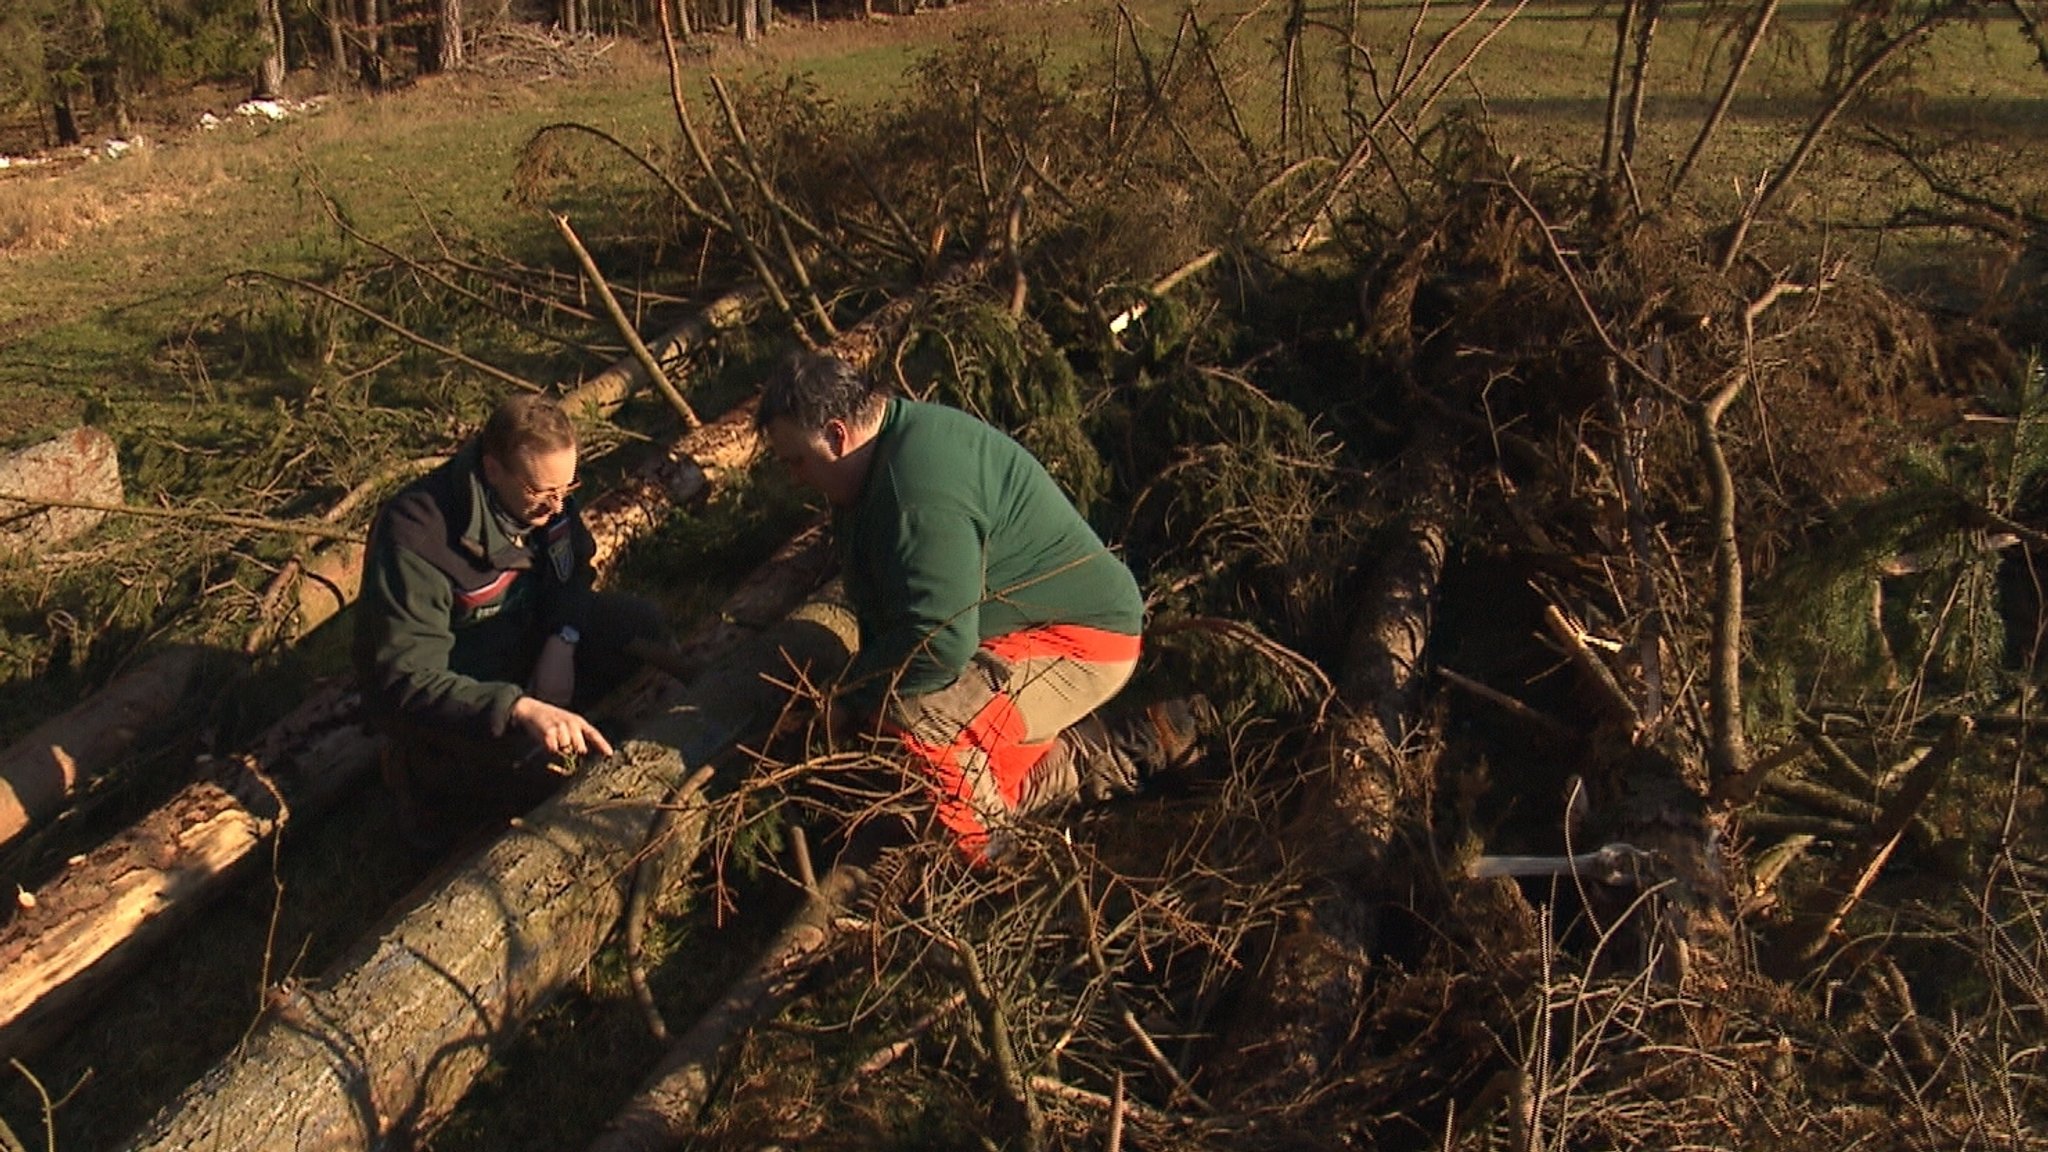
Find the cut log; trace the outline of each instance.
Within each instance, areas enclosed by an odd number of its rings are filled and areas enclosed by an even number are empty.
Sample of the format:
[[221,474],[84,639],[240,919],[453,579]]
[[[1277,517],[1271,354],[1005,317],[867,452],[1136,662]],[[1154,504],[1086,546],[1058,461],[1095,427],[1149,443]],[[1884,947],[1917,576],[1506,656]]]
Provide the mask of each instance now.
[[[106,880],[99,861],[125,859],[133,848],[167,877],[187,874],[199,853],[176,847],[175,819],[169,812],[141,823],[44,888],[36,893],[38,908],[47,903],[74,910],[63,922],[49,916],[25,916],[0,929],[0,958],[12,981],[26,988],[21,1019],[0,1016],[0,1059],[22,1054],[45,1042],[89,1003],[112,975],[147,955],[148,947],[225,888],[231,868],[209,868],[204,882],[159,885],[177,895],[163,900],[144,922],[94,917],[89,893]],[[599,546],[595,562],[600,578],[632,534],[657,524],[687,493],[701,492],[712,477],[753,457],[759,451],[750,402],[683,438],[675,449],[644,466],[631,490],[660,507],[660,514],[637,511],[609,493],[585,511]],[[365,779],[377,753],[375,744],[352,718],[342,724],[331,746],[267,740],[264,746],[279,748],[276,763],[314,756],[320,780],[341,792]],[[861,365],[871,364],[928,294],[954,288],[983,272],[986,260],[951,268],[921,294],[891,301],[845,335],[846,357]],[[85,944],[65,946],[64,964],[28,976],[4,960],[9,954],[51,956],[54,948],[36,943],[48,931]],[[253,781],[293,780],[294,773],[272,771],[273,760],[260,755],[245,758],[244,770]],[[301,717],[304,707],[278,726],[285,732],[319,728],[319,716]],[[304,818],[317,810],[287,793],[283,809]],[[88,971],[95,977],[75,992],[67,985],[72,977]],[[737,639],[723,631],[713,646]]]
[[308,700],[248,755],[208,764],[205,776],[113,840],[90,853],[37,891],[34,906],[22,909],[0,932],[0,969],[9,975],[0,986],[0,1059],[25,1055],[62,1032],[77,1012],[119,981],[133,962],[183,924],[257,848],[287,812],[312,812],[329,806],[374,763],[374,749],[359,728],[353,695],[331,687]]
[[104,431],[81,426],[52,439],[0,457],[0,493],[30,501],[0,499],[0,555],[20,551],[34,554],[87,532],[104,518],[104,511],[72,507],[35,508],[33,501],[40,499],[117,506],[124,498],[115,443]]
[[1346,713],[1331,725],[1331,769],[1280,839],[1287,844],[1312,846],[1304,854],[1335,881],[1321,898],[1316,915],[1274,938],[1222,1047],[1226,1055],[1216,1082],[1235,1084],[1241,1101],[1295,1100],[1331,1072],[1353,1038],[1354,1006],[1366,1002],[1373,947],[1371,919],[1357,907],[1361,894],[1387,882],[1382,867],[1404,821],[1417,819],[1432,806],[1434,760],[1408,749],[1426,677],[1426,654],[1450,541],[1451,452],[1423,449],[1400,489],[1412,514],[1403,530],[1378,558],[1348,642],[1338,688]]
[[73,709],[40,725],[0,755],[0,846],[66,807],[75,793],[127,753],[140,733],[164,723],[183,704],[197,682],[205,662],[204,649],[180,645],[160,653],[123,674]]
[[591,1147],[589,1152],[654,1152],[680,1147],[693,1130],[732,1047],[746,1031],[774,1014],[790,999],[832,938],[832,917],[858,897],[868,878],[865,869],[852,862],[843,862],[831,870],[749,970],[741,976],[675,1045]]
[[[208,765],[203,779],[36,891],[36,903],[0,930],[0,968],[9,974],[0,996],[0,1060],[34,1051],[50,1041],[136,963],[228,886],[233,868],[257,857],[261,838],[276,829],[279,815],[302,820],[321,814],[368,777],[377,759],[377,741],[361,727],[356,695],[333,685],[318,693],[266,733],[259,745],[246,755]],[[754,573],[674,654],[689,667],[709,668],[793,609],[816,586],[830,556],[821,528],[800,533]],[[623,715],[643,715],[679,693],[673,679],[649,676],[629,689],[644,694],[638,707],[607,707]],[[231,820],[215,812],[222,800],[237,802],[242,815]]]
[[[748,285],[719,296],[689,320],[647,344],[651,353],[671,379],[687,367],[689,358],[721,333],[746,327],[753,322],[767,296],[759,286]],[[605,419],[615,412],[633,391],[649,382],[637,356],[622,356],[601,373],[581,383],[562,398],[562,405],[574,416],[590,420]]]
[[[391,928],[360,946],[313,988],[293,988],[254,1035],[132,1141],[130,1148],[155,1152],[208,1148],[321,1150],[370,1148],[430,1131],[525,1020],[585,964],[611,930],[624,904],[624,887],[660,807],[690,767],[715,757],[752,728],[770,722],[783,704],[792,667],[829,679],[850,655],[857,631],[849,611],[831,599],[816,599],[701,679],[677,706],[648,724],[618,755],[591,769],[415,903]],[[702,837],[702,821],[677,821],[678,835]]]

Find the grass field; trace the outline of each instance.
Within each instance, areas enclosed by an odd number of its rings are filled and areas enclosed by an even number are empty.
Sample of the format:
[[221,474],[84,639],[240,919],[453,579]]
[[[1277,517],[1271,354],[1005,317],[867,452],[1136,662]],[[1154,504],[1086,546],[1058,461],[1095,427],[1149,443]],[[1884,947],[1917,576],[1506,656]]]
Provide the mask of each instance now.
[[[663,69],[646,45],[618,44],[597,75],[532,84],[441,77],[377,99],[345,98],[301,119],[188,133],[132,158],[71,166],[53,176],[30,168],[0,178],[0,388],[17,401],[0,414],[0,444],[21,442],[94,411],[96,420],[118,429],[129,404],[167,401],[192,385],[164,363],[163,351],[236,302],[227,278],[250,267],[292,275],[317,274],[344,255],[313,189],[330,193],[368,234],[424,241],[423,220],[491,245],[545,259],[555,242],[544,220],[507,199],[519,146],[541,125],[566,120],[590,123],[633,143],[664,147],[674,134]],[[1106,53],[1109,11],[1092,5],[1007,3],[938,10],[883,26],[791,25],[754,52],[721,47],[709,65],[728,76],[801,70],[830,98],[853,105],[886,100],[920,53],[974,26],[1038,42],[1058,62]],[[1443,98],[1444,108],[1481,109],[1511,150],[1567,163],[1584,163],[1597,152],[1612,26],[1575,3],[1526,10]],[[1931,126],[1990,122],[2017,134],[2040,131],[2044,84],[2012,26],[1949,27],[1887,105]],[[1727,205],[1779,160],[1807,109],[1823,63],[1827,8],[1794,4],[1756,66],[1731,129],[1698,183]],[[1717,31],[1701,28],[1696,5],[1672,5],[1656,52],[1645,158],[1673,156],[1698,122],[1725,47]],[[1375,3],[1359,11],[1360,38],[1388,64],[1398,56],[1410,19],[1406,7]],[[1254,78],[1276,51],[1277,13],[1261,10],[1225,47]],[[1132,9],[1163,42],[1172,33],[1179,9],[1157,2]],[[1230,8],[1209,6],[1202,17],[1229,28]],[[1426,32],[1451,20],[1448,8],[1424,22]],[[1877,173],[1876,187],[1896,195],[1897,184]],[[1253,101],[1269,85],[1245,84]]]

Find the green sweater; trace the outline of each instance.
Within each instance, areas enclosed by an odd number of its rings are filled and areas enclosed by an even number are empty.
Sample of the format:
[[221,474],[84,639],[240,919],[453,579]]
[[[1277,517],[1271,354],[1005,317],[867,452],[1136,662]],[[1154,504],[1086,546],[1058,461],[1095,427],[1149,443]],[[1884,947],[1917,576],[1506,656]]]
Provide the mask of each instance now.
[[1141,633],[1143,603],[1132,573],[1107,548],[1038,461],[1007,435],[968,414],[937,405],[892,398],[876,438],[873,460],[859,497],[835,516],[846,589],[860,621],[860,651],[849,672],[848,702],[861,709],[877,707],[892,686],[899,696],[917,696],[952,684],[982,641],[1037,626],[1074,623],[1131,636]]

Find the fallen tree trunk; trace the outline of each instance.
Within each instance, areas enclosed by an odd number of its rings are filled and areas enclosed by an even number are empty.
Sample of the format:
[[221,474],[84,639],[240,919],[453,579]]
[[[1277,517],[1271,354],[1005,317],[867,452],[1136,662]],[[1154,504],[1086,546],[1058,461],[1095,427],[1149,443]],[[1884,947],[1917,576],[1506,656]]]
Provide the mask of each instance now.
[[36,901],[0,930],[0,1034],[0,1060],[27,1054],[61,1033],[78,1013],[119,981],[132,965],[221,889],[229,873],[255,856],[261,843],[288,814],[320,811],[367,773],[376,751],[358,725],[354,695],[331,687],[312,697],[244,756],[209,764],[201,778],[116,838],[89,853],[36,892]]
[[[210,822],[212,827],[234,826],[225,845],[185,835],[177,813],[203,809],[199,801],[220,785],[203,781],[39,891],[36,908],[0,930],[0,965],[21,990],[15,1016],[0,1012],[0,1059],[30,1051],[56,1033],[114,977],[224,888],[235,865],[251,858],[259,841],[249,841],[240,821]],[[704,491],[714,477],[751,459],[760,450],[750,401],[685,437],[669,452],[646,463],[630,484],[593,502],[585,514],[599,547],[594,562],[601,578],[631,536],[659,523],[676,504]],[[329,718],[303,707],[279,725],[285,731],[336,729],[332,738],[265,740],[277,753],[239,758],[233,792],[281,793],[280,814],[312,815],[320,810],[293,795],[299,776],[316,776],[339,794],[367,777],[377,749],[353,716]],[[954,267],[917,295],[892,300],[843,336],[841,354],[863,367],[873,362],[923,298],[978,277],[988,264],[985,259]],[[154,878],[135,881],[157,894],[135,913],[127,907],[98,909],[91,894],[110,875],[126,875],[130,860],[148,861]],[[73,993],[68,983],[89,970],[95,978]],[[249,815],[268,833],[282,822],[254,814]],[[11,959],[37,956],[33,974]],[[632,506],[634,498],[650,502],[647,510]],[[66,912],[42,914],[45,903]]]
[[669,1051],[633,1098],[608,1124],[606,1132],[590,1145],[589,1152],[653,1152],[679,1147],[689,1136],[732,1047],[746,1031],[775,1013],[792,997],[831,939],[833,917],[855,899],[867,884],[867,871],[856,863],[842,862],[830,871],[757,960]]
[[[368,777],[377,759],[378,741],[362,728],[356,694],[337,686],[322,690],[268,732],[248,754],[209,764],[202,778],[120,835],[88,854],[35,893],[36,903],[0,930],[0,968],[9,974],[0,992],[0,1061],[41,1048],[231,882],[234,869],[257,857],[261,842],[288,820],[317,817]],[[793,608],[816,585],[830,557],[821,529],[802,532],[751,576],[671,657],[687,667],[705,669]],[[643,678],[640,689],[649,707],[677,693],[676,683],[664,676]],[[629,716],[645,710],[630,706],[611,710]]]
[[[593,955],[623,910],[625,886],[663,804],[692,767],[710,760],[781,708],[792,666],[815,678],[833,676],[855,645],[856,626],[844,606],[822,598],[807,605],[736,653],[611,759],[590,769],[413,905],[389,930],[361,945],[314,988],[293,988],[250,1040],[189,1090],[129,1145],[140,1152],[207,1148],[323,1150],[377,1147],[390,1136],[425,1132],[445,1116],[500,1046]],[[686,849],[706,833],[699,819],[675,822]]]
[[1316,913],[1270,941],[1223,1048],[1229,1055],[1215,1082],[1235,1085],[1239,1104],[1296,1102],[1333,1072],[1352,1040],[1356,1006],[1366,1002],[1374,947],[1372,919],[1362,908],[1386,879],[1383,866],[1403,822],[1425,820],[1432,802],[1434,764],[1427,738],[1415,739],[1418,698],[1427,678],[1424,661],[1449,548],[1451,493],[1455,492],[1448,450],[1414,452],[1415,467],[1400,488],[1412,513],[1405,528],[1377,559],[1348,642],[1337,690],[1345,709],[1330,731],[1330,770],[1301,806],[1282,842],[1310,847],[1302,854],[1316,865]]
[[6,844],[31,826],[63,810],[79,788],[91,781],[129,751],[139,734],[166,721],[188,697],[206,664],[204,649],[180,645],[160,653],[123,674],[73,709],[40,725],[0,755],[0,845]]
[[[766,297],[760,286],[748,285],[719,296],[690,319],[648,344],[649,350],[662,369],[672,377],[687,367],[691,357],[720,333],[746,327],[754,321]],[[636,355],[621,356],[604,371],[582,383],[562,397],[562,404],[573,416],[590,420],[606,419],[613,414],[636,389],[650,382]]]

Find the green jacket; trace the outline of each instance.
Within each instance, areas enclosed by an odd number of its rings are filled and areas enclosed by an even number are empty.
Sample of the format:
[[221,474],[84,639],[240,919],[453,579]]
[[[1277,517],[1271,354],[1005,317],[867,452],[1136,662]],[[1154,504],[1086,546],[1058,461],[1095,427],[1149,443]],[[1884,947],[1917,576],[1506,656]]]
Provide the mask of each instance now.
[[373,717],[398,715],[480,737],[503,735],[543,641],[563,625],[587,627],[594,545],[573,500],[549,523],[515,538],[498,516],[481,472],[481,449],[473,442],[446,464],[401,491],[383,507],[371,528],[352,652],[360,686]]
[[837,511],[835,522],[846,588],[860,622],[860,650],[849,671],[849,704],[874,709],[891,689],[905,698],[940,689],[956,680],[982,641],[1036,626],[1073,623],[1133,636],[1142,631],[1143,601],[1131,572],[1104,544],[1037,460],[1007,435],[968,414],[937,405],[892,398],[883,417],[868,475],[856,502]]

